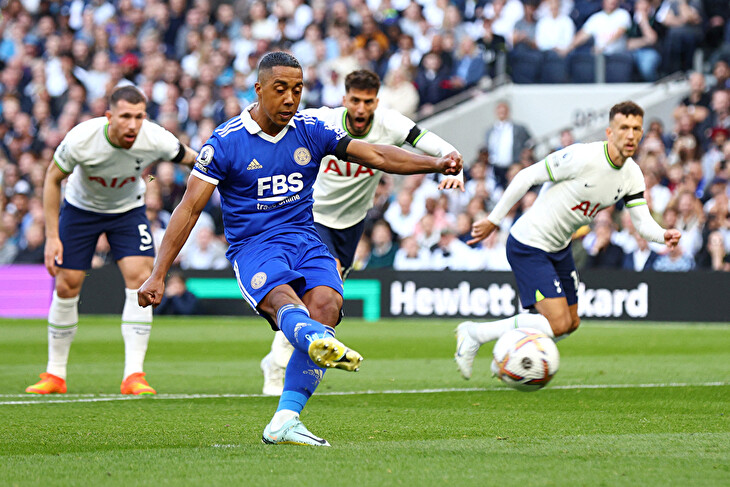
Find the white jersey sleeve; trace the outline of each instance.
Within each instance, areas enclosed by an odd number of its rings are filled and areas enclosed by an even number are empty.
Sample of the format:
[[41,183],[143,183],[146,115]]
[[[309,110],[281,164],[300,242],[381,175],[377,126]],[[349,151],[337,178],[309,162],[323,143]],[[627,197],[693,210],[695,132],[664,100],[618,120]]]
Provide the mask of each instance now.
[[82,125],[78,125],[71,130],[70,130],[61,142],[54,153],[53,160],[59,169],[66,174],[70,174],[78,163],[78,157],[74,153],[74,148],[78,146],[78,142],[83,139],[84,129]]
[[159,151],[159,159],[163,161],[172,161],[178,154],[181,148],[181,144],[177,137],[164,128],[152,122],[144,123],[149,138],[155,141],[154,147]]

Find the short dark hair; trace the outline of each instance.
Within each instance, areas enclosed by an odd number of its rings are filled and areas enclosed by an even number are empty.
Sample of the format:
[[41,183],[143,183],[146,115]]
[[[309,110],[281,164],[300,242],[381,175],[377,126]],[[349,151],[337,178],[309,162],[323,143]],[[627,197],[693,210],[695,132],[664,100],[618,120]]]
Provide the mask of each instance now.
[[643,118],[644,114],[644,110],[637,104],[631,101],[624,101],[613,106],[610,111],[609,116],[609,121],[613,120],[617,114],[621,114],[627,116],[633,115],[634,116],[638,116]]
[[379,76],[375,72],[365,69],[361,69],[352,72],[347,75],[345,79],[345,88],[348,93],[351,89],[364,90],[374,90],[378,92],[381,84]]
[[109,103],[112,107],[116,106],[119,101],[125,101],[131,104],[147,103],[147,98],[139,89],[131,85],[127,85],[115,89],[112,93],[110,97]]
[[258,67],[258,80],[261,81],[264,76],[269,74],[273,68],[277,66],[290,67],[302,70],[302,67],[296,58],[290,54],[282,51],[273,51],[275,52],[270,52],[264,55],[259,62]]

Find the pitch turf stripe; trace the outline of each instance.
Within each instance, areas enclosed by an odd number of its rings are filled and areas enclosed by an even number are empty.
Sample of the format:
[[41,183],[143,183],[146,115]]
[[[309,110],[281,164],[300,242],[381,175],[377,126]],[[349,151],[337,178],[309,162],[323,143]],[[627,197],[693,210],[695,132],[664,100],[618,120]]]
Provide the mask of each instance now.
[[[71,403],[104,402],[132,400],[175,400],[198,399],[241,398],[253,398],[272,397],[261,394],[158,394],[153,396],[149,395],[144,397],[116,394],[75,394],[53,395],[53,400],[43,396],[29,396],[25,394],[0,394],[0,398],[8,399],[15,398],[19,400],[0,401],[0,405],[25,405]],[[502,392],[514,390],[504,387],[492,387],[488,388],[443,388],[408,390],[381,390],[328,392],[318,393],[317,396],[337,396],[409,394],[428,394],[462,392]],[[549,387],[547,390],[611,389],[646,388],[712,387],[723,386],[730,386],[730,382],[706,382],[704,383],[658,383],[636,384],[583,384],[556,386]]]

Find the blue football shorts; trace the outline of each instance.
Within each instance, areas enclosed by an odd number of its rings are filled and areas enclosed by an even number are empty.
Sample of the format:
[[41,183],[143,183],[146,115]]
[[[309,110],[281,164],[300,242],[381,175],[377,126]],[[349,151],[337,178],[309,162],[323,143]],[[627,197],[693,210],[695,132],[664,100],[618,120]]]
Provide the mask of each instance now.
[[315,222],[314,225],[320,237],[334,257],[339,260],[343,271],[343,275],[346,276],[352,266],[356,249],[365,227],[365,219],[350,227],[342,229],[335,229]]
[[507,256],[517,283],[521,304],[525,308],[532,308],[536,303],[546,298],[566,298],[569,306],[577,303],[577,291],[579,283],[578,275],[572,255],[571,245],[556,253],[547,252],[521,243],[510,234],[506,243]]
[[342,295],[344,290],[342,280],[337,270],[336,263],[325,244],[315,236],[301,233],[276,235],[262,239],[251,239],[244,245],[229,249],[228,257],[233,266],[242,296],[255,311],[268,320],[273,329],[277,330],[273,317],[261,312],[258,305],[271,290],[280,285],[289,284],[300,298],[310,290],[319,286],[327,286]]
[[89,270],[99,236],[105,232],[115,261],[130,256],[146,256],[155,258],[154,244],[144,206],[133,209],[123,213],[115,214],[96,213],[84,210],[65,202],[59,213],[59,236],[63,246],[63,264],[58,267],[79,270]]

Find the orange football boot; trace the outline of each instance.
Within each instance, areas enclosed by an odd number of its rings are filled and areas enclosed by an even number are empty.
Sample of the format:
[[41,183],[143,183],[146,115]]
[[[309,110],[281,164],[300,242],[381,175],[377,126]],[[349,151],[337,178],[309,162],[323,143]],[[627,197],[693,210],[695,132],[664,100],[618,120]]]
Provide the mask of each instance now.
[[35,384],[30,386],[25,389],[25,393],[39,394],[60,393],[62,394],[67,392],[66,381],[62,378],[46,372],[40,374],[41,380]]
[[157,393],[148,383],[145,379],[145,372],[139,372],[131,374],[125,378],[121,385],[120,389],[122,394],[141,395],[145,395],[149,394],[152,395]]

